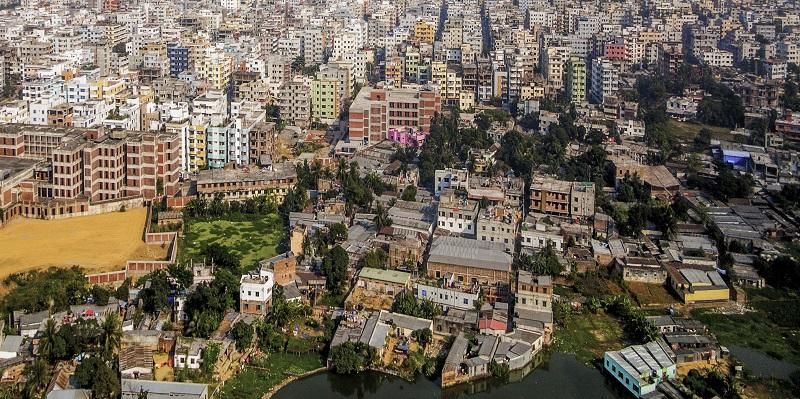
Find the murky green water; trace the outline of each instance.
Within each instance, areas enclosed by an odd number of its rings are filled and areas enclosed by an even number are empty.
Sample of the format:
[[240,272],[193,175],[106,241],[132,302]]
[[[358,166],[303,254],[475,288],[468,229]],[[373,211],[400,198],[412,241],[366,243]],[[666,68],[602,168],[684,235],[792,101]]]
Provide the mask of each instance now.
[[437,382],[421,377],[412,383],[402,379],[377,373],[366,373],[355,376],[343,376],[332,373],[319,374],[290,384],[276,394],[274,399],[336,399],[347,398],[370,399],[444,399],[467,398],[473,399],[528,398],[548,398],[552,399],[581,398],[626,398],[624,392],[610,380],[605,378],[600,371],[580,363],[573,356],[558,353],[545,360],[526,376],[511,377],[512,381],[504,384],[487,380],[442,391]]

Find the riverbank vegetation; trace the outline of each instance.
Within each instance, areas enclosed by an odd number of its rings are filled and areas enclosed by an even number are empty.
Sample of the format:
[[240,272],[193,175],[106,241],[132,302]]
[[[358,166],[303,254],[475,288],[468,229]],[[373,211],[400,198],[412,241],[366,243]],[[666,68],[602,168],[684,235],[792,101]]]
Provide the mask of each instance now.
[[226,382],[219,395],[220,399],[259,399],[290,377],[301,375],[322,368],[324,364],[319,354],[314,352],[305,354],[273,353],[257,357],[236,376]]
[[798,317],[796,293],[766,288],[752,293],[750,305],[754,310],[740,313],[724,313],[711,309],[697,309],[691,312],[691,316],[706,324],[716,336],[722,345],[745,347],[760,351],[779,360],[783,360],[800,365],[800,326],[797,322]]
[[580,362],[588,364],[602,357],[605,351],[622,349],[625,345],[623,327],[619,321],[604,312],[594,314],[586,312],[563,312],[558,327],[554,334],[553,351],[574,354]]

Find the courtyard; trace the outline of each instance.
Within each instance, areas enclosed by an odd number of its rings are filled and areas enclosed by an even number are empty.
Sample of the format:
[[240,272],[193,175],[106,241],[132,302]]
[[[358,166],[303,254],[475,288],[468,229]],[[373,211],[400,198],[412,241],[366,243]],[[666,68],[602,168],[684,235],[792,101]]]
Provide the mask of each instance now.
[[180,246],[180,260],[187,263],[189,260],[202,261],[202,253],[206,245],[214,243],[222,245],[238,256],[243,267],[254,267],[260,260],[274,256],[277,252],[276,248],[280,241],[283,233],[280,220],[277,215],[257,216],[245,216],[239,215],[228,218],[214,219],[187,219],[184,228],[184,237]]

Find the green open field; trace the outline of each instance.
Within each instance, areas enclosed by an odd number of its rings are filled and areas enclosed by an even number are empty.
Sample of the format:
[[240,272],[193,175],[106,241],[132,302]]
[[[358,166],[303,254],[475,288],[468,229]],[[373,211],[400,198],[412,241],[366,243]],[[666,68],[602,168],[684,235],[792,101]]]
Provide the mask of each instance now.
[[670,119],[667,123],[670,131],[672,132],[675,137],[687,141],[692,141],[699,133],[702,128],[710,129],[712,138],[716,139],[732,141],[734,140],[734,136],[730,133],[731,129],[722,127],[719,127],[690,122],[682,122]]
[[190,258],[201,262],[202,250],[209,244],[216,243],[226,247],[240,258],[240,262],[243,267],[252,267],[260,260],[276,255],[276,247],[280,241],[283,233],[280,219],[276,214],[266,216],[234,216],[224,219],[188,219],[185,225],[184,236],[180,250],[180,258],[182,262],[188,262]]
[[286,379],[301,374],[323,367],[322,359],[319,354],[314,352],[306,354],[299,354],[277,353],[257,358],[240,373],[232,379],[228,380],[220,393],[220,399],[260,399],[269,391]]
[[590,363],[603,357],[603,352],[611,350],[618,350],[626,346],[621,323],[614,318],[600,311],[598,314],[584,313],[570,315],[564,324],[557,327],[554,337],[554,349],[559,352],[575,354],[578,360],[585,363]]

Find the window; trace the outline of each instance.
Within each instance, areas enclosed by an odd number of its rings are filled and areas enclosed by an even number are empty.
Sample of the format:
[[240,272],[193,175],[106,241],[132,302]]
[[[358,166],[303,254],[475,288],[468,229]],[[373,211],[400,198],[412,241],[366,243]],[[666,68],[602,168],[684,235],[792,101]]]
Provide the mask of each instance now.
[[463,304],[466,305],[468,304],[468,299],[466,298],[463,299]]

